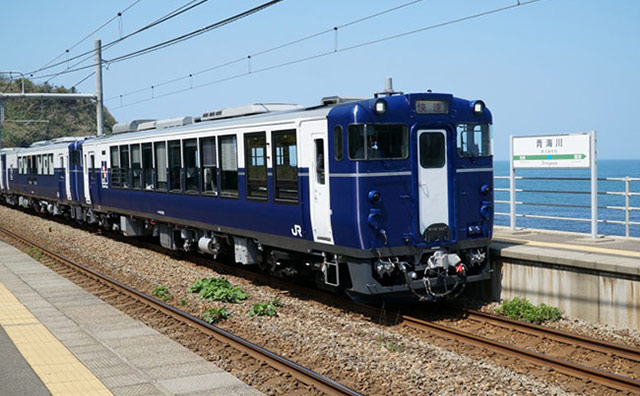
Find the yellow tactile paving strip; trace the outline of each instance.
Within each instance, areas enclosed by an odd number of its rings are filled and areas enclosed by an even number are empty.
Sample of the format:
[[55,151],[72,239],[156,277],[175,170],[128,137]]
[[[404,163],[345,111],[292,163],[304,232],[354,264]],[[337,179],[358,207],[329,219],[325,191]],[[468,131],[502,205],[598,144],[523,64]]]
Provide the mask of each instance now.
[[14,344],[53,396],[82,396],[89,395],[96,396],[107,395],[112,396],[111,392],[61,343],[37,320],[25,306],[21,304],[13,294],[0,282],[0,323]]

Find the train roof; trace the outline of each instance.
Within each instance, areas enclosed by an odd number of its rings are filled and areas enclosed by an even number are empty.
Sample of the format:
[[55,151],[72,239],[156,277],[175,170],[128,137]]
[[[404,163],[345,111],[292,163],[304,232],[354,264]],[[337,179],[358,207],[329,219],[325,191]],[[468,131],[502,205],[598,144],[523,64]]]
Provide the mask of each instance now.
[[134,139],[140,139],[198,131],[204,129],[215,129],[222,128],[248,126],[277,123],[284,121],[292,121],[298,119],[309,119],[326,117],[330,111],[335,106],[321,106],[296,110],[271,112],[246,116],[207,121],[202,121],[182,126],[163,129],[153,129],[141,131],[121,133],[116,135],[111,135],[94,139],[93,142],[98,143],[124,141]]

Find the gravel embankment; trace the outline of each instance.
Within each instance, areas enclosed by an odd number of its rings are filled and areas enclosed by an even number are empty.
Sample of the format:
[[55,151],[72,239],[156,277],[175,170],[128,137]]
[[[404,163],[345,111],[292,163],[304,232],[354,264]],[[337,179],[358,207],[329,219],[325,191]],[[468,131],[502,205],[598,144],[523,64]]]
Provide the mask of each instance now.
[[[224,328],[367,394],[424,394],[453,395],[466,394],[525,395],[565,395],[572,394],[531,375],[515,372],[488,359],[489,354],[460,354],[435,345],[402,330],[400,326],[382,326],[367,317],[325,305],[317,301],[295,297],[286,292],[233,276],[224,275],[232,284],[241,286],[251,297],[240,304],[224,304],[232,316],[219,325]],[[45,242],[52,249],[90,265],[98,270],[149,294],[159,285],[167,286],[172,296],[171,303],[198,316],[208,308],[223,305],[201,300],[197,294],[186,293],[186,289],[198,279],[220,275],[210,268],[199,266],[187,261],[177,260],[163,254],[140,249],[112,239],[5,207],[0,207],[0,224],[24,235],[31,235]],[[577,321],[563,320],[557,326],[617,342],[640,345],[640,333],[628,330],[618,330]],[[270,301],[278,296],[284,305],[278,309],[279,317],[250,317],[246,314],[254,303]]]

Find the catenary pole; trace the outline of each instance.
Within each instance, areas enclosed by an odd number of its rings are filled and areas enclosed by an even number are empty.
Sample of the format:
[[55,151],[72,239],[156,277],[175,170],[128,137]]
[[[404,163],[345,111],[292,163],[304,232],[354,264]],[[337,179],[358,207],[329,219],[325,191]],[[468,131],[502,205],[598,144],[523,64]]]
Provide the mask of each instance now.
[[101,40],[96,38],[95,43],[95,50],[96,72],[96,112],[97,134],[99,136],[103,136],[104,134],[103,90],[102,89],[102,68],[101,45]]

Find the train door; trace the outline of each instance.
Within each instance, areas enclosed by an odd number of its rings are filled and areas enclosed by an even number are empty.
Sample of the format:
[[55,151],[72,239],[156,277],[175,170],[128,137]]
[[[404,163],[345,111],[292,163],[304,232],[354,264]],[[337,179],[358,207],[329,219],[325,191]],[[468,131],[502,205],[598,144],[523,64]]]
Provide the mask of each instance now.
[[6,163],[6,154],[1,154],[0,157],[1,168],[0,181],[0,190],[5,190],[6,188],[6,179],[7,181],[6,172],[6,168],[7,170]]
[[83,180],[83,186],[85,202],[88,204],[92,204],[91,195],[91,173],[94,173],[95,157],[94,152],[90,152],[84,155]]
[[427,229],[437,235],[434,239],[442,239],[445,234],[449,240],[449,208],[448,191],[449,187],[448,178],[447,144],[446,131],[442,130],[419,130],[417,135],[418,143],[418,170],[419,222],[419,231],[423,237]]
[[71,201],[72,197],[71,193],[70,172],[69,161],[69,157],[68,153],[58,154],[58,162],[61,169],[59,181],[59,196],[61,200]]
[[333,244],[329,187],[327,133],[322,131],[326,128],[326,120],[307,122],[302,124],[302,135],[306,137],[307,144],[306,147],[310,153],[309,179],[310,197],[310,213],[314,239],[315,242]]

